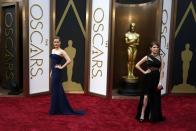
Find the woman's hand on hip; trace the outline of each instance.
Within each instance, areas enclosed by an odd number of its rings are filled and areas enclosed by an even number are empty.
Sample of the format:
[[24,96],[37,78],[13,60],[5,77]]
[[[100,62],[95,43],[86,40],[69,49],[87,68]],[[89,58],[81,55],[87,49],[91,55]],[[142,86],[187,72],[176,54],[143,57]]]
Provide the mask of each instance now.
[[148,68],[145,72],[145,74],[147,74],[151,72],[150,68],[149,70]]
[[55,65],[55,68],[62,69],[64,68],[60,65]]

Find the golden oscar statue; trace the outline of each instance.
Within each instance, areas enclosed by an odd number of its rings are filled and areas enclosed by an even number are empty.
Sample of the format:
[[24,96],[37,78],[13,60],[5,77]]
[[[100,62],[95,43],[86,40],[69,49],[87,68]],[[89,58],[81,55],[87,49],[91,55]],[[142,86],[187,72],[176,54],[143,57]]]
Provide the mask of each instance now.
[[123,77],[125,79],[127,80],[125,81],[132,82],[136,82],[138,79],[139,78],[135,76],[133,72],[134,70],[135,64],[135,60],[137,53],[137,47],[139,44],[139,40],[140,36],[139,34],[135,32],[135,23],[131,23],[130,25],[130,29],[129,30],[125,35],[125,44],[128,46],[127,51],[128,56],[127,67],[128,75]]
[[196,89],[194,85],[192,85],[187,82],[189,75],[190,70],[191,62],[193,58],[193,51],[190,50],[190,44],[188,43],[185,44],[185,48],[186,49],[182,50],[181,54],[182,68],[182,83],[177,84],[179,85],[174,85],[173,90],[172,88],[172,93],[196,93]]
[[83,89],[81,84],[79,83],[75,83],[77,82],[72,81],[73,68],[74,64],[74,59],[76,55],[77,51],[73,46],[73,42],[72,40],[68,40],[68,47],[65,48],[65,50],[68,54],[69,55],[72,62],[67,66],[67,74],[68,80],[63,82],[63,86],[64,90],[68,93],[83,93]]

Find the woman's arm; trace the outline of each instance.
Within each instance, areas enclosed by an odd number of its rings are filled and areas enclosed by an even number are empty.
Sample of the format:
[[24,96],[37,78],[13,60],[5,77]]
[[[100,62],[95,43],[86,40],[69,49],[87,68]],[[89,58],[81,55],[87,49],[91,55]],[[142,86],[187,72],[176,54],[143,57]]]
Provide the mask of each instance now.
[[161,84],[162,86],[162,82],[161,82],[163,78],[164,73],[163,75],[164,71],[163,73],[163,62],[161,56],[160,58],[161,65],[160,70],[160,77],[158,87],[162,87]]
[[62,65],[58,65],[57,68],[62,69],[66,67],[67,65],[71,63],[71,60],[67,53],[63,50],[61,50],[62,57],[63,56],[66,60],[66,62]]
[[141,68],[141,65],[145,62],[147,61],[147,56],[145,56],[137,63],[136,63],[135,67],[144,74],[150,73],[151,72],[150,69],[147,69],[146,71]]
[[52,75],[52,69],[50,72],[50,78]]

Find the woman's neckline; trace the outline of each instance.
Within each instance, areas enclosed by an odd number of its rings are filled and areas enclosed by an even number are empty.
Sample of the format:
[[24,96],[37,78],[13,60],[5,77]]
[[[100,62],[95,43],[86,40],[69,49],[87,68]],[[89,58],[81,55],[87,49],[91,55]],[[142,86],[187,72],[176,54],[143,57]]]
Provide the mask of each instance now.
[[157,54],[149,54],[152,55],[154,57],[160,56]]
[[161,56],[157,54],[156,56],[151,54],[150,53],[151,56],[160,61],[160,57],[158,56]]
[[63,57],[60,55],[55,53],[51,53],[52,55],[56,55],[60,57]]

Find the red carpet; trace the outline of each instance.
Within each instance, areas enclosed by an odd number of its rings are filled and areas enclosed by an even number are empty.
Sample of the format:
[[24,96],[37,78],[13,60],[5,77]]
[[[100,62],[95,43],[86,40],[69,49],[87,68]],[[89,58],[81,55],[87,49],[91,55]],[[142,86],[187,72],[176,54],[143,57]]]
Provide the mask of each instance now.
[[139,123],[134,119],[138,100],[134,99],[128,100],[130,99],[121,100],[123,99],[106,99],[95,96],[77,95],[67,95],[73,107],[77,109],[85,109],[87,113],[83,116],[49,116],[48,113],[50,98],[50,96],[46,96],[22,97],[0,97],[0,131],[175,131],[191,131],[195,130],[196,126],[195,122],[196,120],[196,96],[163,96],[162,99],[163,113],[166,117],[166,121],[159,123],[154,124],[150,123]]

